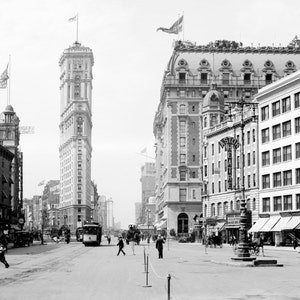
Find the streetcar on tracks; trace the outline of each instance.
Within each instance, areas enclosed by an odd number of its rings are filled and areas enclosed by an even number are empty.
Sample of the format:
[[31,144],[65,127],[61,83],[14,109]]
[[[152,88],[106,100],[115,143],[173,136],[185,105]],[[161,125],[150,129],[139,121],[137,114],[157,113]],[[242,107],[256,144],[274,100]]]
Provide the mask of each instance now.
[[82,228],[83,231],[82,236],[82,242],[85,246],[92,245],[100,246],[102,237],[102,227],[99,223],[95,222],[91,222],[89,223],[85,223]]

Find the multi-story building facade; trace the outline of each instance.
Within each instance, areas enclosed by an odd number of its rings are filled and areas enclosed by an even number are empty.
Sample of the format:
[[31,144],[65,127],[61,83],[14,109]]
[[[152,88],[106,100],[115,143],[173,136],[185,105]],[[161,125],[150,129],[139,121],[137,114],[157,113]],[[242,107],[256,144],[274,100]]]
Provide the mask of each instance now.
[[[198,46],[189,42],[177,41],[163,78],[160,101],[154,120],[154,131],[156,146],[156,200],[158,220],[167,220],[168,231],[173,227],[178,234],[187,234],[193,226],[193,215],[203,212],[203,200],[208,196],[203,194],[203,156],[204,128],[205,122],[209,122],[210,128],[223,121],[217,117],[219,112],[209,111],[209,119],[203,118],[204,109],[203,104],[204,99],[214,83],[215,89],[224,97],[224,105],[238,101],[242,96],[246,101],[251,101],[260,88],[265,86],[300,69],[300,55],[299,40],[295,39],[286,47],[244,47],[239,43],[227,41],[217,41],[204,46]],[[208,178],[209,183],[213,178]]]
[[135,205],[135,222],[136,224],[140,224],[144,223],[142,221],[142,203],[140,202],[136,202]]
[[92,69],[94,62],[93,52],[90,48],[82,46],[79,42],[76,42],[64,51],[59,61],[60,71],[60,91],[61,95],[60,100],[60,146],[59,150],[60,160],[60,217],[64,224],[70,226],[71,230],[76,229],[78,222],[87,221],[91,221],[91,172],[92,142],[91,138],[92,132]]
[[9,200],[11,208],[10,213],[10,223],[13,224],[22,226],[24,223],[24,215],[22,211],[23,203],[23,155],[19,147],[20,138],[19,125],[20,121],[18,117],[14,111],[13,107],[9,104],[2,113],[0,117],[0,143],[8,150],[13,154],[13,158],[11,168],[10,177],[6,179],[9,186],[10,184],[11,190]]
[[146,205],[148,202],[150,197],[155,195],[155,163],[147,162],[141,167],[141,179],[140,177],[142,195],[141,204],[141,213],[140,224],[144,224],[146,221],[147,216],[146,211]]
[[282,79],[263,88],[259,92],[255,97],[256,102],[258,102],[259,122],[258,143],[259,141],[259,183],[260,187],[259,204],[260,218],[251,230],[255,232],[263,232],[266,238],[277,245],[289,243],[295,234],[300,237],[297,227],[300,223],[300,70],[291,75]]

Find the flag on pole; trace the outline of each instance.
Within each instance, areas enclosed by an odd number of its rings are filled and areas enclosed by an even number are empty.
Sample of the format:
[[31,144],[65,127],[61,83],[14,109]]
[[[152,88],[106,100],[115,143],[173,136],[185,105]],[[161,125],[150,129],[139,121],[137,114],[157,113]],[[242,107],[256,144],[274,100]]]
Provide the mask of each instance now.
[[166,28],[160,27],[157,29],[157,31],[161,30],[161,31],[172,34],[177,34],[181,31],[182,31],[183,16],[181,16],[170,28]]
[[73,17],[68,19],[68,22],[72,22],[77,21],[77,15],[76,15]]
[[142,149],[141,154],[143,154],[147,152],[147,148],[145,147],[146,148]]
[[45,180],[41,181],[38,185],[39,186],[43,186],[45,182]]
[[0,88],[6,88],[7,86],[7,80],[9,79],[8,72],[8,68],[9,64],[8,63],[6,68],[2,73],[0,79]]

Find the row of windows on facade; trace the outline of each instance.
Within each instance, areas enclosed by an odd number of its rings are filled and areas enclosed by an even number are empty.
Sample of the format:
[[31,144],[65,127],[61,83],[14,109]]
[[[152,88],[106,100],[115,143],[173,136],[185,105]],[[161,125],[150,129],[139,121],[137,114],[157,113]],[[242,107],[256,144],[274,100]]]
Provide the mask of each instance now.
[[[292,121],[290,120],[285,122],[277,124],[272,126],[272,141],[277,140],[281,138],[282,137],[286,137],[291,135],[292,133]],[[266,143],[270,141],[270,128],[265,128],[261,130],[262,142],[262,144]],[[300,133],[300,117],[298,117],[293,120],[294,122],[294,132],[295,134]]]
[[[235,210],[239,211],[240,209],[240,200],[237,200],[234,204],[234,201],[230,201],[230,206],[227,201],[223,203],[221,202],[216,203],[212,203],[210,206],[210,216],[223,216],[230,211],[234,211]],[[256,198],[253,198],[252,203],[252,211],[257,210]],[[247,210],[251,210],[251,200],[247,198],[246,203]],[[206,203],[204,206],[204,217],[208,217],[208,206]]]
[[[281,147],[272,150],[272,162],[273,164],[277,164],[282,162],[291,161],[292,159],[292,145],[289,145]],[[262,152],[262,166],[269,166],[270,164],[270,150]],[[296,159],[300,158],[300,143],[296,143],[295,146],[295,157]]]
[[[247,180],[246,187],[249,188],[253,188],[257,186],[256,178],[256,174],[250,174],[248,175],[247,176]],[[241,179],[238,175],[236,179],[236,184],[234,188],[235,189],[240,189],[242,182],[241,184]],[[205,183],[203,185],[203,194],[207,194],[209,193],[208,189],[208,185],[209,184]],[[222,192],[222,182],[220,179],[218,182],[218,188],[217,192],[220,193]],[[213,181],[211,184],[211,194],[215,194],[216,192],[215,188],[215,184]],[[224,182],[224,190],[225,192],[228,191],[228,179],[225,179]],[[245,175],[244,177],[244,183],[245,181]]]
[[[244,91],[241,91],[237,89],[230,88],[230,90],[225,90],[219,92],[223,95],[224,99],[226,99],[232,97],[238,97],[242,96],[246,99],[250,99],[253,95],[257,93],[257,85],[254,86],[255,90],[250,90],[248,89]],[[187,89],[179,89],[179,87],[176,91],[176,96],[180,98],[185,98],[190,97],[194,98],[197,97],[204,98],[208,92],[209,91],[209,87],[205,88],[199,89],[196,90],[192,89],[193,90]],[[167,88],[167,97],[171,97],[171,90]]]
[[[272,203],[273,211],[283,211],[300,210],[300,194],[296,194],[295,196],[295,200],[294,207],[293,206],[293,195],[276,196],[272,198]],[[269,197],[266,197],[262,198],[262,212],[271,212],[271,198]]]
[[[292,106],[291,95],[280,100],[277,100],[270,104],[271,105],[272,109],[272,117],[274,117],[280,115],[281,113],[285,113],[291,111]],[[266,105],[261,108],[261,121],[264,121],[269,120],[269,114],[270,106]],[[293,95],[294,99],[294,109],[295,109],[300,107],[300,92],[298,92]]]
[[[216,169],[215,167],[215,163],[212,163],[211,166],[211,174],[213,175],[219,173],[220,175],[221,167],[221,162],[219,159],[218,164]],[[236,169],[240,169],[241,161],[240,157],[241,156],[237,155],[236,160]],[[247,153],[247,165],[244,166],[251,166],[251,153]],[[256,163],[256,156],[255,151],[252,151],[252,165],[255,165]],[[224,161],[224,172],[227,172],[228,168],[228,162],[226,158]],[[208,167],[205,163],[204,168],[204,175],[205,177],[208,176]],[[245,156],[244,154],[244,158],[245,160]]]
[[[282,186],[286,186],[293,185],[293,181],[292,170],[284,170],[286,171],[279,172],[275,172],[272,174],[273,180],[273,188],[277,188]],[[262,176],[262,189],[266,189],[271,188],[270,181],[270,174],[265,174],[263,175]],[[300,168],[296,168],[295,171],[295,184],[300,184]]]
[[[231,82],[235,84],[239,77],[240,78],[244,85],[251,85],[253,81],[255,83],[255,79],[260,80],[261,76],[254,76],[253,77],[251,73],[243,73],[242,76],[234,76],[227,72],[222,72],[224,73],[219,73],[220,81],[218,79],[218,83],[220,83],[223,85],[230,85]],[[216,79],[209,76],[210,73],[204,71],[200,73],[200,84],[207,84],[212,80],[216,80]],[[265,84],[269,84],[273,82],[274,78],[273,74],[271,73],[266,73],[264,76],[263,81],[264,79]],[[179,82],[180,83],[184,83],[188,80],[187,73],[185,72],[179,72],[178,76]]]

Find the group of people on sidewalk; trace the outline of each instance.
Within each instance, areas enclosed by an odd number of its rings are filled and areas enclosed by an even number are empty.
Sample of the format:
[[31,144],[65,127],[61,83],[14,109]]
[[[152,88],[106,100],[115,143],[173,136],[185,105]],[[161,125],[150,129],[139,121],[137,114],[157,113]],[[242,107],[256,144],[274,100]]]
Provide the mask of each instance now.
[[[156,248],[158,251],[158,258],[161,259],[163,258],[163,244],[165,243],[165,239],[160,235],[159,235],[156,241],[156,245],[155,243]],[[124,249],[124,242],[122,237],[121,235],[118,239],[118,241],[117,245],[119,248],[117,255],[118,257],[121,252],[122,252],[125,257],[126,254],[123,249]],[[131,242],[131,247],[133,254],[134,255],[135,255],[134,246],[134,242]]]

